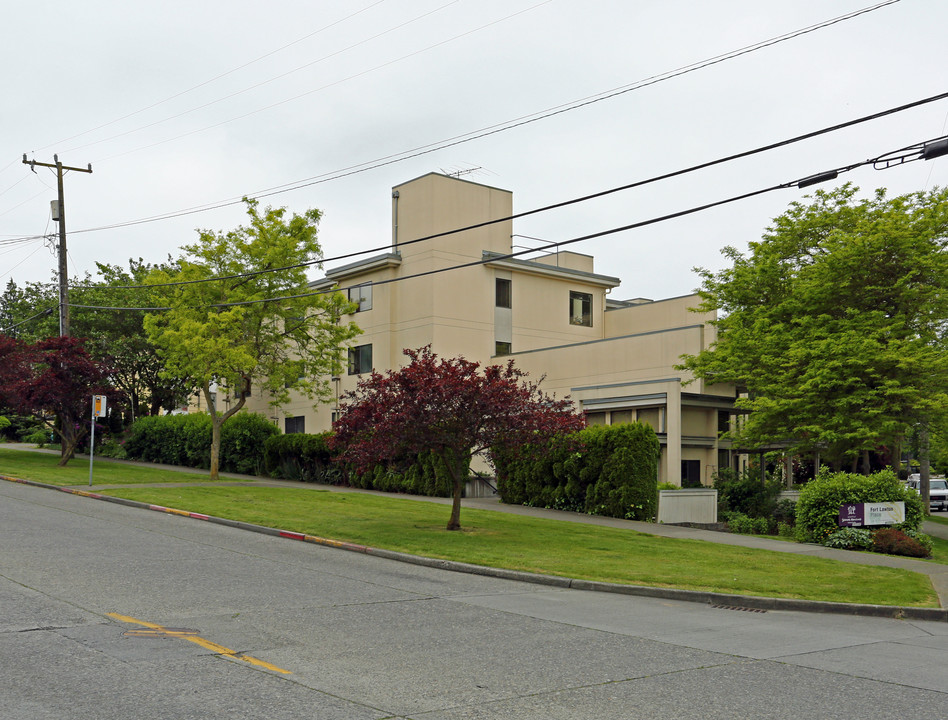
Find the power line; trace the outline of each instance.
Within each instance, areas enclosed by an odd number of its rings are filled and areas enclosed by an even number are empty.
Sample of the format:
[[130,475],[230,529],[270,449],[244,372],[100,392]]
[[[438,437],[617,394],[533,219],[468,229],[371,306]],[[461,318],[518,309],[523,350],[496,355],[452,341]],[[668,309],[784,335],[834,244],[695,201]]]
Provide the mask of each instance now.
[[[814,184],[836,178],[842,173],[876,163],[891,153],[886,153],[877,157],[849,164],[794,180],[758,189],[723,199],[614,228],[515,252],[491,254],[478,260],[385,280],[371,281],[372,286],[381,286],[515,258],[533,252],[556,249],[569,245],[660,223],[765,194],[779,189],[804,188]],[[263,303],[293,300],[341,292],[355,286],[347,287],[291,295],[237,302],[204,305],[199,308],[222,308],[254,305]],[[931,159],[948,153],[948,136],[919,143],[910,147],[922,149],[917,159]],[[76,304],[77,308],[97,310],[132,311],[169,311],[171,307],[117,307],[82,305]],[[925,153],[925,148],[934,148],[938,152]]]
[[[793,144],[822,135],[897,113],[939,100],[948,98],[948,92],[940,94],[793,137],[681,169],[583,196],[507,216],[398,243],[402,247],[499,223],[506,222],[603,197],[608,195],[694,172],[728,162]],[[386,245],[290,266],[228,276],[219,276],[202,280],[171,282],[166,286],[191,284],[221,280],[238,279],[271,272],[278,272],[347,259],[386,250],[390,245]],[[121,289],[133,289],[158,286],[116,286]]]
[[[188,137],[283,105],[365,75],[381,69],[455,41],[530,11],[549,3],[554,0],[542,0],[534,5],[428,46],[338,80],[243,114],[216,123],[147,145],[135,148],[100,159],[98,162],[103,162]],[[892,3],[900,0],[887,0]]]
[[54,309],[55,308],[46,308],[46,309],[28,318],[8,327],[3,329],[2,332],[5,333],[31,321],[39,317],[51,315]]
[[440,141],[319,175],[252,193],[246,193],[240,197],[153,216],[80,230],[75,232],[90,232],[125,227],[159,221],[236,205],[246,196],[263,198],[323,183],[375,169],[512,129],[605,100],[722,62],[869,13],[900,1],[896,0],[886,0],[880,3],[738,49],[595,95],[544,110]]

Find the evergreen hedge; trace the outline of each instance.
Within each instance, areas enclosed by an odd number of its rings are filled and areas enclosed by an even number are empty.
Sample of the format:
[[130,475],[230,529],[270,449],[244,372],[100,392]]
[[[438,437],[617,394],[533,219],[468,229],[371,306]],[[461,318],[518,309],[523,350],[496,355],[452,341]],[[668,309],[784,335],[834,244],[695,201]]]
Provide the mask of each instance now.
[[[123,446],[128,459],[206,469],[210,467],[211,419],[207,413],[191,413],[187,414],[141,417],[132,424]],[[240,412],[225,423],[221,433],[220,471],[248,474],[263,474],[264,441],[280,431],[263,415]]]
[[[389,465],[377,465],[372,471],[360,474],[353,471],[348,472],[348,484],[354,487],[427,496],[444,497],[451,497],[453,493],[453,482],[439,455],[432,452],[424,452],[409,460]],[[469,466],[463,474],[468,474]]]
[[451,497],[453,484],[439,457],[433,453],[427,452],[397,463],[376,465],[371,471],[360,474],[335,462],[337,453],[331,450],[329,443],[331,431],[320,434],[299,434],[278,435],[268,439],[265,446],[265,466],[267,473],[273,476],[309,482],[346,485],[359,488],[428,496]]
[[294,433],[273,435],[267,439],[264,445],[264,466],[268,475],[287,479],[330,484],[338,484],[342,476],[340,470],[332,463],[333,455],[328,444],[331,431],[319,434]]
[[493,451],[492,458],[497,472],[498,490],[504,502],[577,511],[607,516],[650,521],[657,515],[657,482],[660,445],[653,429],[644,423],[635,422],[608,426],[600,425],[588,427],[576,433],[556,438],[545,445]]

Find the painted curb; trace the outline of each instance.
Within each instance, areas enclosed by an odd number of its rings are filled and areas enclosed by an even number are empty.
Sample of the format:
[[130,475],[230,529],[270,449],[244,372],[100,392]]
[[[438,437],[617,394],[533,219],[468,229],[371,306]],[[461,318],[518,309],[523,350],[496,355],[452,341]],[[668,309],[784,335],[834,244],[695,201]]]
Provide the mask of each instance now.
[[618,584],[531,573],[420,556],[238,521],[101,494],[70,487],[65,487],[0,475],[1,480],[43,488],[114,503],[134,508],[156,511],[209,522],[238,529],[366,554],[375,557],[444,570],[492,577],[568,589],[639,596],[701,603],[734,608],[758,610],[777,610],[929,621],[948,622],[948,608],[923,608],[820,601],[727,594],[704,591]]

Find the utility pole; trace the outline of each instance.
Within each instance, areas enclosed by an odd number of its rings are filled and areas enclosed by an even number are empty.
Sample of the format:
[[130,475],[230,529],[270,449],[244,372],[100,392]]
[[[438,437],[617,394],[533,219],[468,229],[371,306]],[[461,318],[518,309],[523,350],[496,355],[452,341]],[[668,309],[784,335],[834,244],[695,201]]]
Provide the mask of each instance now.
[[58,217],[52,218],[59,223],[59,246],[58,250],[59,282],[60,336],[69,336],[68,285],[68,278],[64,200],[63,174],[64,170],[92,173],[91,163],[85,168],[65,166],[58,160],[58,156],[54,154],[54,164],[43,163],[28,159],[24,152],[23,157],[23,163],[29,165],[35,173],[35,166],[55,168],[57,172],[58,200]]

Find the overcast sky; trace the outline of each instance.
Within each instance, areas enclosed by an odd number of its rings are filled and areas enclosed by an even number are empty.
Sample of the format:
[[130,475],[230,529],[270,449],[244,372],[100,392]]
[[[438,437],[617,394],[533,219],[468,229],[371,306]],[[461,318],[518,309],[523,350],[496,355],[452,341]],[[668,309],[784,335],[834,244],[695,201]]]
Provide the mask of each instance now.
[[[262,201],[299,212],[314,206],[325,212],[319,236],[326,257],[384,245],[391,240],[391,187],[431,171],[465,171],[465,179],[511,190],[518,213],[751,149],[948,91],[947,3],[942,0],[903,0],[733,58],[723,56],[879,4],[870,0],[716,0],[378,0],[166,1],[159,4],[56,0],[52,3],[14,1],[4,6],[3,89],[0,111],[0,283],[51,280],[57,259],[37,236],[57,233],[48,208],[57,191],[54,171],[22,165],[22,154],[41,162],[93,167],[93,174],[67,173],[65,180],[70,275],[94,272],[96,260],[126,266],[131,257],[159,263],[196,238],[195,228],[230,229],[245,221],[240,204],[169,219],[104,230],[87,230],[231,201],[279,186],[322,180]],[[551,243],[619,227],[872,158],[948,132],[948,99],[749,158],[516,222],[513,232]],[[702,213],[570,246],[595,257],[597,272],[622,278],[612,298],[671,297],[691,292],[700,284],[693,267],[721,268],[725,244],[743,248],[807,190],[785,189]],[[885,186],[894,195],[948,184],[948,157],[879,171],[860,167],[823,188],[850,180],[867,192]],[[346,169],[391,160],[421,149],[620,89],[627,92],[493,134],[347,176]]]

